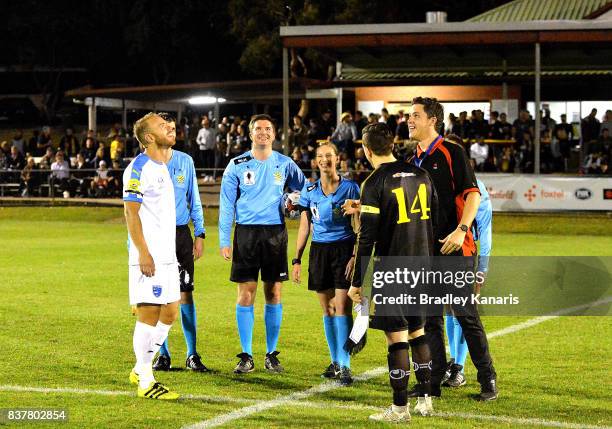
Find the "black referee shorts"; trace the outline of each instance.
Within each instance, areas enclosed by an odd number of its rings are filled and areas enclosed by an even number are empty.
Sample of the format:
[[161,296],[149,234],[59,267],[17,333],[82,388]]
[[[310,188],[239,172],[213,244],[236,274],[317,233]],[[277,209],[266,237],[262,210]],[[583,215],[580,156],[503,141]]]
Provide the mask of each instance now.
[[425,318],[420,316],[378,316],[374,315],[370,317],[369,328],[380,330],[387,332],[392,332],[407,331],[410,333],[422,328],[424,328],[425,322]]
[[324,243],[312,242],[310,248],[308,274],[308,289],[314,291],[323,291],[329,289],[350,289],[350,283],[345,277],[345,270],[348,262],[351,258],[353,253],[354,243],[353,239]]
[[179,266],[180,290],[182,292],[189,292],[194,290],[194,270],[193,239],[188,225],[177,225],[176,230],[176,254]]
[[288,280],[288,266],[287,257],[288,235],[285,225],[241,225],[237,224],[234,232],[232,264],[230,281],[239,283],[257,281],[261,270],[261,279],[265,282],[276,282]]

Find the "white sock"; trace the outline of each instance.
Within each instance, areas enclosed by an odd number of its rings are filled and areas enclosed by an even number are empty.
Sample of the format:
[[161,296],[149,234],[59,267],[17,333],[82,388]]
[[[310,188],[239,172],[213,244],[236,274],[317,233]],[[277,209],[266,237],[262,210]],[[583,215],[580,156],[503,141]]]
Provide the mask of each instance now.
[[407,406],[398,406],[394,404],[392,406],[392,411],[396,413],[401,414],[405,413],[407,410]]
[[159,320],[156,326],[154,334],[152,338],[152,342],[153,356],[158,352],[161,347],[168,336],[171,325],[164,324]]
[[133,346],[136,359],[135,371],[139,376],[139,388],[146,388],[155,380],[152,371],[152,361],[154,354],[152,349],[153,339],[156,331],[156,327],[137,321],[135,325],[133,340]]

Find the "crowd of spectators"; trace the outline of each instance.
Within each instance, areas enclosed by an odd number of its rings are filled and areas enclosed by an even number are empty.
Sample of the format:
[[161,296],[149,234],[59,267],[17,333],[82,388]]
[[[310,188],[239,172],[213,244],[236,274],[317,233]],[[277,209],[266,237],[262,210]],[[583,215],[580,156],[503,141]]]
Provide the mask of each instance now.
[[93,130],[88,130],[81,136],[76,135],[70,127],[66,129],[60,138],[53,136],[51,128],[46,126],[39,130],[33,130],[31,138],[27,139],[21,130],[16,130],[11,141],[5,141],[0,144],[0,184],[18,184],[18,195],[25,197],[30,196],[60,195],[66,198],[73,196],[80,197],[110,197],[119,195],[122,187],[122,171],[128,160],[140,151],[133,138],[120,126],[114,125],[106,137],[97,136]]
[[[90,130],[78,135],[69,128],[57,139],[48,126],[34,131],[28,139],[21,130],[15,131],[13,138],[0,144],[0,183],[20,184],[18,191],[20,196],[43,195],[42,188],[48,189],[50,196],[57,192],[66,197],[110,197],[119,195],[122,187],[122,170],[132,157],[138,154],[141,148],[127,130],[116,123],[104,137]],[[342,113],[337,125],[330,110],[324,110],[322,114],[304,118],[298,115],[293,116],[288,132],[288,152],[294,161],[313,179],[317,178],[315,151],[321,141],[333,141],[340,150],[340,173],[345,177],[361,181],[372,171],[361,147],[362,130],[368,123],[385,122],[393,132],[397,158],[406,159],[413,155],[414,143],[410,139],[407,113],[400,111],[393,115],[383,108],[380,113],[370,113],[366,116],[360,111]],[[487,172],[530,173],[534,172],[534,155],[535,121],[528,110],[521,110],[517,119],[510,124],[505,113],[492,112],[487,120],[481,110],[473,110],[470,115],[465,111],[456,116],[451,113],[440,131],[446,135],[452,134],[460,138],[477,171]],[[603,175],[610,174],[608,164],[611,154],[612,111],[606,111],[601,122],[597,117],[597,109],[581,120],[578,131],[563,114],[559,123],[552,119],[548,110],[543,111],[540,129],[540,160],[542,173],[568,172],[571,154],[582,147],[581,173]],[[197,116],[191,120],[184,116],[177,125],[177,149],[191,154],[204,182],[211,183],[218,181],[229,160],[249,150],[251,145],[248,128],[248,119],[239,117],[223,117],[217,125],[207,116]],[[272,149],[285,151],[281,138],[283,131],[279,130]]]

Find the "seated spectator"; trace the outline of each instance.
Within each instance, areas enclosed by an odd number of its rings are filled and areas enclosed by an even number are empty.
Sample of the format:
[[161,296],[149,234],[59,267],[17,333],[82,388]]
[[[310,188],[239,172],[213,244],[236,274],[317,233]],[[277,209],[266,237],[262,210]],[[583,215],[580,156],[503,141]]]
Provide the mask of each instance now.
[[19,178],[19,172],[24,168],[26,163],[25,159],[15,146],[11,146],[10,151],[10,155],[7,159],[7,166],[8,170],[13,170],[15,173],[10,176],[9,178],[11,182],[17,182]]
[[7,160],[7,165],[10,170],[21,171],[25,167],[26,161],[22,154],[19,151],[16,146],[11,146],[11,153]]
[[499,170],[504,173],[513,173],[515,168],[515,161],[514,152],[512,147],[506,146],[503,150],[500,162]]
[[497,160],[493,152],[491,151],[490,151],[482,167],[482,171],[485,172],[497,172],[499,171],[497,165]]
[[484,142],[481,138],[478,142],[474,143],[470,146],[470,157],[474,160],[476,165],[475,168],[478,171],[483,171],[485,161],[489,155],[489,149],[488,145],[484,143]]
[[41,170],[50,170],[53,163],[55,159],[55,153],[52,148],[48,147],[43,156],[38,164]]
[[36,144],[35,156],[42,156],[46,153],[47,149],[52,147],[52,141],[51,130],[49,126],[45,126],[42,128],[42,132],[38,137]]
[[125,137],[118,135],[116,135],[111,142],[110,147],[110,158],[112,162],[116,159],[120,160],[124,157],[125,143]]
[[66,128],[64,136],[60,139],[59,149],[64,152],[67,158],[76,157],[80,150],[80,145],[77,138],[73,133],[72,128]]
[[98,198],[106,196],[108,192],[109,188],[109,183],[111,178],[110,171],[107,167],[106,161],[100,159],[99,167],[96,171],[96,175],[93,179],[91,183],[91,187],[92,195]]
[[359,147],[355,152],[356,159],[354,164],[354,168],[356,176],[355,178],[358,183],[362,183],[372,170],[372,167],[365,156],[365,153],[362,147]]
[[8,141],[2,141],[4,142],[0,143],[0,151],[2,151],[5,156],[5,157],[9,157],[10,155],[11,146]]
[[608,174],[608,162],[607,157],[600,152],[595,152],[597,153],[592,153],[587,156],[584,163],[584,171],[588,174],[599,175]]
[[34,195],[34,190],[38,188],[39,184],[39,175],[36,174],[36,166],[34,161],[34,157],[28,157],[25,167],[22,170],[20,176],[20,185],[19,192],[22,197],[28,197]]
[[4,183],[6,174],[5,171],[7,168],[7,157],[4,151],[0,150],[0,183]]
[[85,160],[83,153],[79,153],[76,158],[75,163],[72,169],[72,186],[76,193],[76,197],[84,197],[88,196],[88,192],[91,180],[91,172],[87,171],[91,167]]
[[109,181],[108,190],[110,195],[116,196],[120,196],[123,188],[123,168],[118,160],[114,160],[112,165],[112,169],[109,173]]
[[340,166],[338,172],[338,174],[342,177],[346,179],[351,179],[352,181],[352,174],[349,168],[349,165],[348,160],[341,160],[340,162]]
[[611,151],[612,149],[612,138],[610,135],[610,131],[608,128],[604,128],[603,127],[601,136],[600,136],[598,141],[599,145],[601,148],[602,153],[608,157],[612,155]]
[[64,152],[58,151],[55,156],[55,162],[52,163],[51,168],[51,173],[49,177],[50,193],[54,197],[55,185],[59,186],[60,190],[63,194],[64,198],[70,198],[70,185],[69,181],[70,177],[70,170],[68,162],[64,158]]
[[88,137],[85,142],[84,147],[80,150],[82,155],[89,168],[94,168],[94,160],[96,156],[97,149],[97,145],[95,139],[91,137]]
[[104,143],[100,143],[98,148],[96,152],[96,155],[92,161],[92,167],[97,169],[100,165],[101,161],[104,161],[107,166],[111,163],[110,159],[106,150],[105,151],[105,147]]
[[522,173],[533,173],[534,169],[534,159],[533,144],[531,132],[528,130],[522,133],[521,143],[519,145],[518,157],[519,159],[519,168]]

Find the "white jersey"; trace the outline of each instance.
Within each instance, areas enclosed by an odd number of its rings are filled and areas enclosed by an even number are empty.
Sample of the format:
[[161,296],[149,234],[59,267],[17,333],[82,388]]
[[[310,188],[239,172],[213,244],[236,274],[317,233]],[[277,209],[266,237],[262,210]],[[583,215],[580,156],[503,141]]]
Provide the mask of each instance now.
[[[165,264],[176,263],[175,241],[176,237],[176,218],[174,188],[166,163],[159,163],[150,159],[146,154],[140,154],[130,162],[123,175],[123,201],[142,203],[139,212],[144,238],[155,264]],[[129,265],[139,265],[139,250],[134,246],[128,233]]]

